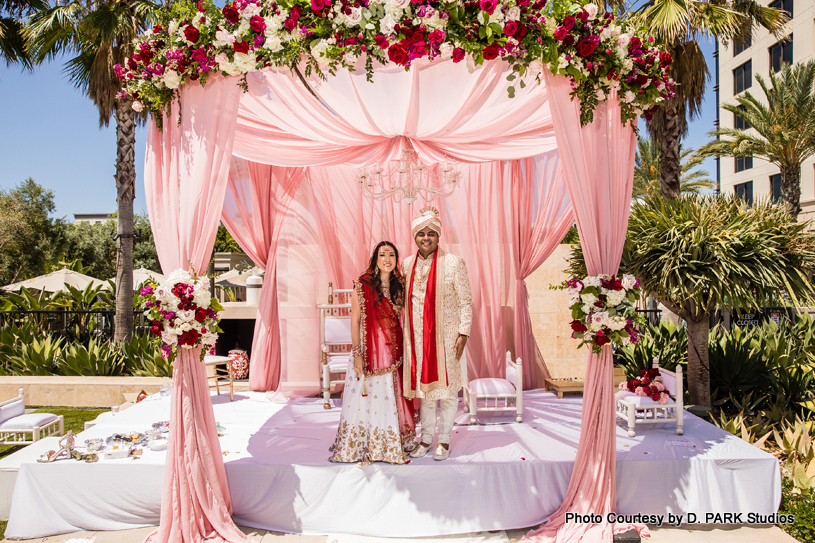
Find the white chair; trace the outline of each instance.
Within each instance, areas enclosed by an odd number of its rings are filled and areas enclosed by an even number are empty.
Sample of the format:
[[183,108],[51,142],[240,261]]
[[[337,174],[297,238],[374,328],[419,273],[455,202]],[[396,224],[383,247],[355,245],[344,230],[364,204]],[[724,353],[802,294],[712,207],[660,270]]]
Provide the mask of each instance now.
[[[471,381],[464,388],[464,411],[470,413],[470,424],[476,424],[478,412],[516,412],[516,422],[522,422],[523,412],[523,381],[522,362],[520,358],[513,362],[511,356],[511,352],[506,352],[506,379],[494,378],[482,378]],[[462,355],[463,374],[466,382],[466,359]],[[479,401],[483,401],[483,406],[479,406]]]
[[654,358],[653,367],[659,370],[665,388],[672,400],[665,404],[661,404],[646,396],[639,396],[632,392],[624,391],[618,391],[615,396],[615,407],[617,416],[628,421],[628,437],[635,437],[635,428],[637,424],[660,424],[676,422],[676,435],[683,435],[683,421],[684,407],[682,367],[678,364],[674,373],[659,367],[659,358]]
[[[322,390],[325,409],[330,409],[330,395],[333,387],[344,384],[347,369],[351,361],[350,349],[352,342],[351,335],[350,298],[353,289],[334,289],[333,284],[329,282],[329,289],[328,304],[321,304],[317,306],[320,311],[320,335]],[[337,376],[333,381],[331,376]]]
[[43,438],[54,435],[62,436],[64,432],[64,420],[62,415],[56,415],[48,413],[33,413],[25,414],[25,396],[24,389],[20,388],[18,397],[0,403],[0,444],[6,445],[31,444]]

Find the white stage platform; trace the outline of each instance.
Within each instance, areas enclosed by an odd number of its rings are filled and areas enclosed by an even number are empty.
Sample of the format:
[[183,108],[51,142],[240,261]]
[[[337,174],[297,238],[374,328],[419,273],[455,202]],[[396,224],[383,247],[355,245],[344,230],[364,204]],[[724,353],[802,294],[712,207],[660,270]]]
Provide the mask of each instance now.
[[[428,456],[401,467],[378,463],[364,467],[327,462],[341,409],[323,410],[321,400],[305,399],[277,405],[258,393],[237,393],[232,404],[226,394],[213,398],[216,421],[227,429],[221,443],[236,521],[245,526],[296,533],[415,537],[530,527],[541,522],[558,508],[567,489],[579,436],[582,397],[559,398],[541,390],[524,393],[524,424],[467,426],[463,415],[453,434],[451,458],[439,463]],[[687,413],[684,436],[676,436],[673,426],[652,425],[634,438],[628,438],[622,420],[617,425],[617,513],[697,514],[701,522],[707,512],[751,512],[765,514],[776,512],[781,498],[780,472],[776,458]],[[14,456],[25,457],[19,465],[6,536],[17,540],[85,530],[117,530],[158,524],[165,452],[145,451],[141,459],[102,460],[92,465],[69,460],[39,465],[35,456],[53,444],[37,444]],[[119,414],[104,413],[96,426],[80,434],[78,442],[123,431],[143,431],[169,416],[169,399],[155,395]]]

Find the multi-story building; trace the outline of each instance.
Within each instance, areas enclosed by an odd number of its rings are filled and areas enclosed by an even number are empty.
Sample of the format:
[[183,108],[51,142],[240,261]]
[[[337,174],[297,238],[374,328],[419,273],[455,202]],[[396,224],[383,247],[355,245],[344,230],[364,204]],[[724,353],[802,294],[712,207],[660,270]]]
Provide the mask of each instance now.
[[118,221],[115,215],[111,213],[91,213],[83,214],[79,214],[74,214],[74,224],[85,222],[92,224],[102,224],[109,221]]
[[[746,44],[730,44],[726,47],[721,45],[717,48],[718,82],[718,123],[723,127],[745,128],[745,121],[720,107],[726,103],[735,103],[734,96],[747,91],[764,102],[764,95],[755,78],[759,74],[768,84],[771,71],[779,71],[783,63],[797,63],[811,60],[815,55],[815,0],[758,0],[763,4],[787,11],[791,17],[785,38],[779,39],[764,29],[756,30]],[[749,201],[761,198],[780,199],[780,171],[778,167],[758,158],[745,157],[741,158],[721,157],[718,165],[719,187],[722,194],[734,194]],[[815,219],[815,158],[811,158],[802,164],[801,179],[801,196],[802,218]]]

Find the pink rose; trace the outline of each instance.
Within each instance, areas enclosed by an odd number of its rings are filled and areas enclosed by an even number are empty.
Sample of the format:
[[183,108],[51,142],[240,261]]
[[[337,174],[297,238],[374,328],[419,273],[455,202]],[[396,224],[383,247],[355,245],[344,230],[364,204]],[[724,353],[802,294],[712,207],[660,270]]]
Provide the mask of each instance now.
[[480,0],[479,7],[484,11],[485,11],[491,15],[497,7],[497,0]]
[[258,15],[253,15],[250,20],[250,27],[252,31],[260,33],[266,29],[266,24],[264,18]]
[[558,26],[560,27],[557,27],[553,34],[556,40],[561,41],[563,41],[566,36],[567,36],[568,32],[568,30],[562,26]]
[[430,33],[427,40],[431,43],[441,43],[445,38],[445,33],[442,29],[437,29]]
[[375,42],[378,47],[384,50],[388,48],[389,44],[388,40],[385,36],[381,35],[377,35],[375,38]]
[[503,31],[506,36],[511,36],[515,35],[515,34],[518,29],[518,24],[515,20],[511,20],[506,22]]
[[463,60],[465,56],[465,51],[461,48],[457,48],[453,49],[452,58],[455,64]]

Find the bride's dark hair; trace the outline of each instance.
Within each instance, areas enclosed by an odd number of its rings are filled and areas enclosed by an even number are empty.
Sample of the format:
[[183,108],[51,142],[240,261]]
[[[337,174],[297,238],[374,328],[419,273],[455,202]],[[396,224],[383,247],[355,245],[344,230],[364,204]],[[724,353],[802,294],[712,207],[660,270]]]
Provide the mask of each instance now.
[[377,262],[380,248],[387,246],[392,248],[395,254],[396,261],[389,286],[390,298],[396,306],[401,305],[404,293],[404,283],[399,266],[399,253],[394,244],[388,241],[381,241],[374,249],[370,260],[368,268],[361,278],[361,281],[373,287],[377,293],[377,299],[375,304],[379,304],[383,297],[381,290],[381,286],[382,282],[377,267]]

